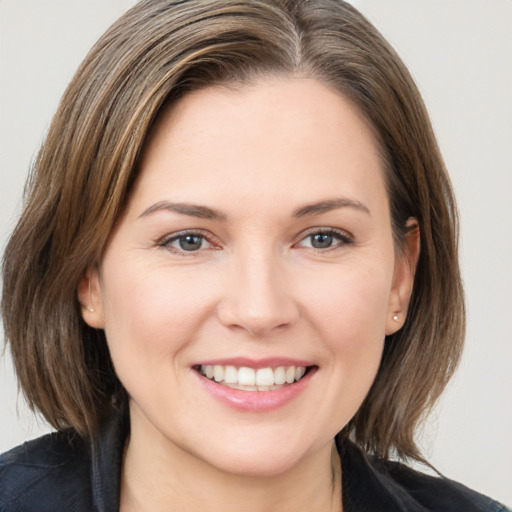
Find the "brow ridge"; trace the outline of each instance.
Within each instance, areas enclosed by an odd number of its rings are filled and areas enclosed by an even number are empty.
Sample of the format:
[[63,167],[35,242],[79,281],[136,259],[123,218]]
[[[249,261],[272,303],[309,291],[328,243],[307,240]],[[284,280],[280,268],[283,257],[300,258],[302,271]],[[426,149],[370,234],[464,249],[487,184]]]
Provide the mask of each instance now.
[[[219,211],[205,206],[188,203],[174,203],[167,201],[161,201],[154,204],[143,211],[139,218],[145,217],[159,211],[170,211],[198,218],[221,221],[226,221],[228,216],[224,213]],[[354,208],[371,215],[371,213],[367,206],[356,200],[345,198],[334,198],[305,205],[293,210],[292,217],[299,218],[312,215],[318,215],[335,209],[344,208]]]
[[345,198],[334,198],[306,205],[298,208],[293,212],[293,216],[297,218],[312,215],[318,215],[335,209],[348,207],[356,209],[371,215],[369,208],[361,202],[356,200]]
[[160,201],[145,209],[139,216],[139,218],[145,217],[157,211],[169,211],[198,218],[221,221],[225,221],[227,218],[226,214],[205,206],[188,203],[174,203],[166,201]]

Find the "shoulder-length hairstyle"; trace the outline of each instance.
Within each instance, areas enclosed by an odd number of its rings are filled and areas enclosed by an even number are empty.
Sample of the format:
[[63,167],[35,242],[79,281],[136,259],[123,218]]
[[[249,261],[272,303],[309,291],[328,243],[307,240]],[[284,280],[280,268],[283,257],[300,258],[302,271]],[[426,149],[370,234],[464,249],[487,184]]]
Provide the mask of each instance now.
[[421,248],[408,317],[402,329],[386,340],[382,362],[375,381],[361,408],[340,435],[351,434],[364,449],[387,458],[391,454],[423,460],[414,439],[415,429],[442,392],[459,359],[464,333],[464,302],[457,255],[457,214],[451,187],[422,99],[406,67],[377,30],[355,8],[340,0],[142,0],[119,19],[92,48],[66,90],[28,180],[25,208],[6,248],[3,264],[4,280],[2,310],[6,339],[10,345],[18,378],[30,407],[41,412],[56,429],[71,427],[83,437],[92,437],[127,398],[114,372],[103,330],[90,329],[81,318],[76,287],[87,269],[99,264],[109,237],[127,202],[147,135],[162,108],[193,90],[221,84],[240,85],[271,75],[308,77],[320,81],[353,101],[377,135],[384,164],[395,240],[398,251],[406,233],[406,220],[413,216],[419,223]]

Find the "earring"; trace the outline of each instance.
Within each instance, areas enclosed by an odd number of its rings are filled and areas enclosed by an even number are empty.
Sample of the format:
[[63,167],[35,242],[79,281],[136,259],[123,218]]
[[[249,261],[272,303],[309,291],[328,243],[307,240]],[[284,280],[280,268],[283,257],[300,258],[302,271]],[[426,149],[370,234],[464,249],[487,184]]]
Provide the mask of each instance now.
[[400,321],[399,320],[399,318],[398,314],[396,314],[393,316],[393,320],[396,322]]

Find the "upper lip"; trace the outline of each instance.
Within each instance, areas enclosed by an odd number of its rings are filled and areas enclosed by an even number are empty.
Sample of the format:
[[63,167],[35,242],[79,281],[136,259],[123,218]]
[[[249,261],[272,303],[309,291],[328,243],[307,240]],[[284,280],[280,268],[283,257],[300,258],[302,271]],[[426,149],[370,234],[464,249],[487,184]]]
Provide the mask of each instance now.
[[192,366],[211,365],[233,366],[238,368],[243,367],[247,367],[256,369],[265,368],[275,368],[283,366],[288,366],[303,367],[314,366],[313,362],[305,360],[301,360],[287,357],[268,357],[259,359],[255,359],[246,357],[237,357],[235,358],[222,358],[203,360],[195,362]]

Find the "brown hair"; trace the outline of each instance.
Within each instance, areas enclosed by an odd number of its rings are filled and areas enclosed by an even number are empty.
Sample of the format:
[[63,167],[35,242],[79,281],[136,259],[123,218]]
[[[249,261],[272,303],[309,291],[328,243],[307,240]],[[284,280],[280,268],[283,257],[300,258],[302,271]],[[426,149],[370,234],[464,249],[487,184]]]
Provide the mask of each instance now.
[[379,373],[361,408],[341,434],[351,433],[368,450],[387,458],[393,450],[399,456],[422,459],[414,440],[415,427],[441,394],[459,359],[464,333],[464,303],[457,256],[457,216],[452,191],[426,110],[410,75],[392,48],[369,22],[351,6],[339,0],[145,0],[133,7],[103,35],[84,60],[66,91],[37,158],[28,183],[25,208],[7,246],[3,264],[4,277],[2,311],[6,337],[11,349],[20,384],[31,407],[40,411],[55,428],[71,427],[84,436],[93,436],[118,405],[126,402],[125,393],[113,370],[104,333],[86,326],[81,317],[76,288],[86,269],[99,264],[109,236],[126,203],[147,134],[165,103],[176,101],[189,91],[219,83],[238,84],[271,74],[290,74],[315,78],[350,98],[365,116],[378,137],[385,165],[394,235],[399,246],[405,234],[407,218],[415,217],[420,225],[421,249],[407,321],[400,331],[388,337]]

